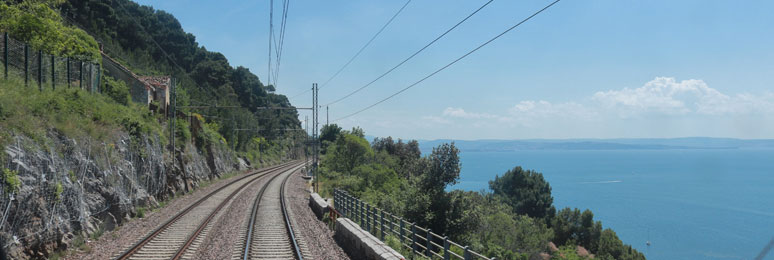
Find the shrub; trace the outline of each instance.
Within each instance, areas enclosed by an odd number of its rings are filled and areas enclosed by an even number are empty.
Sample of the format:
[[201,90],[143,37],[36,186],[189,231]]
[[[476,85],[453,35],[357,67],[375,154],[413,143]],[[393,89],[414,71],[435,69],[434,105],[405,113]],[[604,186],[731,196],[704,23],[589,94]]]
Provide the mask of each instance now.
[[3,1],[0,5],[0,31],[6,31],[19,40],[28,42],[31,47],[59,56],[65,56],[94,61],[100,61],[100,55],[96,40],[85,32],[75,27],[65,25],[61,15],[56,11],[54,6],[62,3],[55,1],[21,1],[17,4],[12,1]]
[[3,168],[3,176],[5,185],[4,189],[7,194],[10,193],[14,193],[18,192],[21,186],[21,182],[18,176],[18,172],[16,171],[5,168],[4,170]]
[[55,198],[57,202],[61,201],[62,197],[63,189],[61,182],[57,182],[51,186],[53,186],[53,187]]
[[131,100],[131,97],[129,92],[129,88],[124,81],[114,79],[114,78],[105,75],[103,78],[103,84],[102,88],[104,93],[110,97],[118,103],[124,105],[128,105]]

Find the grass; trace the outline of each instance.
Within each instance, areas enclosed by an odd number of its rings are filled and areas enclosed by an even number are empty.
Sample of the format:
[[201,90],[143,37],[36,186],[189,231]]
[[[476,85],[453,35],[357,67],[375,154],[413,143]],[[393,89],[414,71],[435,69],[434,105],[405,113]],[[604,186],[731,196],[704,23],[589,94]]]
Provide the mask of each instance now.
[[47,85],[43,91],[39,91],[35,83],[25,86],[23,80],[12,78],[7,80],[0,80],[0,128],[13,131],[31,138],[42,145],[46,145],[48,131],[53,130],[71,138],[87,137],[100,141],[108,141],[115,131],[122,130],[134,136],[154,134],[161,136],[162,143],[166,142],[165,132],[154,114],[145,107],[137,104],[121,105],[109,97],[101,94],[96,94],[73,87],[60,86],[53,90]]
[[139,207],[138,206],[137,211],[136,217],[140,218],[144,218],[145,216],[146,208],[144,207]]

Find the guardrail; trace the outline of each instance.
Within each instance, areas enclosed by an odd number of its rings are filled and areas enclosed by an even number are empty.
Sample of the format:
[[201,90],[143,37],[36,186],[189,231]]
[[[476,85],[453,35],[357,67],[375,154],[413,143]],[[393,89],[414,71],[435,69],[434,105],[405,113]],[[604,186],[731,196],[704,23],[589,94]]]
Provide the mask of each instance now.
[[334,189],[334,209],[336,213],[348,218],[382,241],[385,241],[385,235],[391,235],[398,238],[402,246],[408,249],[415,255],[423,255],[430,258],[437,258],[446,260],[453,259],[471,260],[474,259],[495,260],[495,258],[489,258],[479,253],[470,250],[468,246],[463,246],[448,239],[448,237],[434,233],[429,229],[423,228],[418,226],[414,223],[410,223],[400,217],[370,205],[342,190]]

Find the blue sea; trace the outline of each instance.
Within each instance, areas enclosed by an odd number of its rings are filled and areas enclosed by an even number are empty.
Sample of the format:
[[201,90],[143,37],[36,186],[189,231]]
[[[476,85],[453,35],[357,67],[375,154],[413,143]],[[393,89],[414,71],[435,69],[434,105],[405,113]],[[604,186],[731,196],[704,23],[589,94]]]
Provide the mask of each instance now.
[[[601,220],[604,227],[612,228],[625,243],[632,245],[651,259],[753,259],[774,236],[774,149],[675,149],[671,150],[537,150],[502,152],[461,152],[462,169],[460,182],[451,188],[476,191],[488,188],[488,181],[516,165],[542,172],[551,185],[556,208],[573,207],[592,210],[596,220]],[[774,259],[773,251],[764,259]]]

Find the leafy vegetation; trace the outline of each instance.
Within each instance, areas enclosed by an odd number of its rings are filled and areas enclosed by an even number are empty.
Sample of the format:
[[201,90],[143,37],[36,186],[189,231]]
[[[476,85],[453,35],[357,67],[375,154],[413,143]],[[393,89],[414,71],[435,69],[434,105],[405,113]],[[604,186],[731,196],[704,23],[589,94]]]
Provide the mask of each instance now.
[[60,202],[62,198],[63,188],[61,182],[56,182],[51,184],[55,198],[56,202]]
[[124,105],[129,105],[131,98],[129,91],[129,88],[125,82],[120,80],[116,80],[108,75],[103,76],[102,92],[114,100],[118,103]]
[[[182,109],[184,113],[195,112],[201,115],[208,115],[203,120],[233,149],[245,156],[261,160],[267,157],[279,157],[275,155],[258,154],[262,152],[273,152],[275,148],[288,149],[287,140],[306,138],[302,131],[285,131],[289,129],[301,129],[297,111],[293,109],[272,110],[259,107],[292,107],[286,96],[273,94],[274,86],[265,86],[257,76],[244,67],[232,67],[221,53],[209,51],[197,43],[194,35],[185,32],[176,18],[168,13],[126,0],[66,0],[60,7],[64,16],[86,30],[103,44],[105,52],[139,75],[171,75],[178,80],[177,101],[178,106],[195,105],[199,107]],[[271,145],[253,143],[254,138],[261,138]],[[207,131],[207,137],[218,137]],[[213,108],[215,104],[222,108]]]
[[18,192],[20,188],[22,183],[18,176],[18,173],[19,172],[5,168],[3,170],[4,190],[6,194]]
[[18,40],[26,42],[34,49],[43,50],[57,56],[72,57],[94,62],[99,62],[101,58],[99,52],[98,45],[94,38],[83,31],[71,26],[66,26],[62,17],[53,7],[64,2],[60,0],[39,1],[7,1],[0,2],[0,31],[7,32]]
[[133,104],[126,106],[118,103],[111,98],[103,95],[93,95],[87,91],[76,88],[60,88],[41,92],[34,88],[24,86],[23,82],[16,79],[11,79],[6,81],[0,81],[0,124],[0,128],[14,131],[32,138],[44,144],[48,129],[52,129],[71,137],[88,137],[98,140],[107,141],[112,132],[118,129],[123,129],[136,136],[142,134],[156,134],[163,137],[164,132],[156,117],[146,107]]
[[[558,259],[588,259],[588,252],[576,248],[581,246],[602,259],[644,259],[643,255],[622,242],[611,229],[602,230],[601,221],[594,221],[592,211],[566,208],[558,211],[554,209],[550,186],[541,173],[516,167],[490,181],[491,192],[469,192],[457,190],[447,190],[448,186],[458,182],[460,170],[459,151],[453,143],[438,145],[429,155],[422,157],[417,141],[405,142],[389,138],[376,138],[371,145],[364,139],[363,129],[342,130],[337,125],[324,126],[322,136],[328,144],[324,152],[320,185],[323,195],[329,196],[333,188],[343,189],[373,205],[402,216],[409,221],[431,229],[435,233],[448,235],[450,239],[470,246],[474,250],[499,259],[532,259],[543,253],[550,253],[549,241],[559,245],[559,250],[551,254]],[[396,244],[394,240],[387,243]]]

